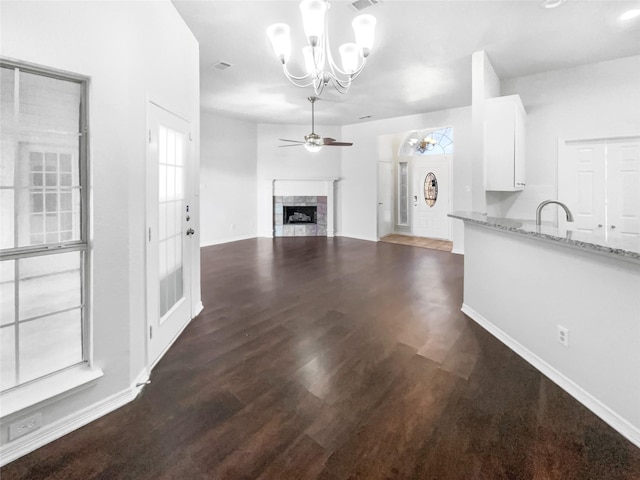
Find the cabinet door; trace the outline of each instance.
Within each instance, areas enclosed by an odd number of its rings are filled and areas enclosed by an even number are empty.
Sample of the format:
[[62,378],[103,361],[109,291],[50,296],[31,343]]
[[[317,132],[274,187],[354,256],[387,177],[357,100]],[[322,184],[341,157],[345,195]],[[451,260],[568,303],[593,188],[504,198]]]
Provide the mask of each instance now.
[[514,171],[516,126],[515,119],[515,109],[512,103],[504,101],[487,100],[485,112],[486,190],[501,191],[509,191],[514,189]]
[[526,114],[516,105],[515,114],[515,120],[516,124],[515,133],[515,148],[514,171],[514,190],[523,190],[525,186],[525,168],[526,146]]
[[525,143],[526,113],[518,95],[507,96],[488,99],[485,105],[485,128],[484,141],[486,176],[486,191],[515,191],[524,189],[525,183]]

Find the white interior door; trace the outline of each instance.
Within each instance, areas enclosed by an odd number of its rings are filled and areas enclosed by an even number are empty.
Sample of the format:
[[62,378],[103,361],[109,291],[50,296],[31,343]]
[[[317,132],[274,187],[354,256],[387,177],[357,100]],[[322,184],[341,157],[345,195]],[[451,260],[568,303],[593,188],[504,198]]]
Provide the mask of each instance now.
[[390,234],[393,232],[392,199],[392,164],[389,162],[378,162],[378,239]]
[[[450,236],[448,212],[450,212],[450,190],[449,171],[450,155],[433,155],[420,158],[414,157],[412,161],[412,195],[413,205],[412,234],[416,236],[449,240]],[[430,196],[436,198],[426,198]]]
[[189,123],[184,120],[153,104],[149,104],[148,116],[149,132],[147,175],[147,317],[149,330],[148,357],[149,366],[155,364],[190,320],[191,316],[190,299],[190,268],[189,255],[192,231],[189,226],[189,207],[187,202],[186,185],[187,174],[190,163],[190,150],[188,146]]
[[[589,232],[606,230],[607,234],[620,234],[628,236],[636,236],[640,234],[640,137],[620,139],[608,139],[589,141],[566,142],[562,148],[559,159],[558,180],[558,198],[567,204],[574,215],[574,223],[570,228]],[[558,222],[560,226],[567,226],[561,214]]]
[[[570,229],[590,232],[602,229],[606,223],[605,210],[606,182],[605,170],[606,158],[605,142],[580,142],[578,143],[567,143],[559,163],[558,192],[558,199],[569,207],[574,217],[574,223]],[[563,226],[565,222],[563,215],[559,215],[559,226]]]
[[611,141],[607,143],[608,196],[608,220],[607,225],[610,230],[626,236],[637,236],[640,232],[640,140],[636,139],[635,141]]

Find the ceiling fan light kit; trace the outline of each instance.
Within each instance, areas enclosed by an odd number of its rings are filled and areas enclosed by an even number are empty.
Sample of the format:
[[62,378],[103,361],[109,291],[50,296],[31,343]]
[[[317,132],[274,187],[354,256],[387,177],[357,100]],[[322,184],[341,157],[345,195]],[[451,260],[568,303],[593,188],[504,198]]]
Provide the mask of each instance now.
[[267,27],[267,34],[270,39],[275,54],[283,66],[284,75],[295,85],[304,88],[313,86],[316,95],[320,95],[327,84],[331,83],[339,93],[346,93],[352,82],[360,73],[366,64],[366,60],[372,49],[374,41],[376,20],[374,16],[367,14],[357,16],[352,23],[355,36],[355,43],[346,43],[340,46],[338,50],[341,58],[341,68],[334,62],[330,47],[328,32],[327,12],[330,7],[329,2],[324,0],[303,0],[300,4],[304,30],[308,45],[302,49],[306,74],[301,76],[293,75],[288,68],[291,52],[290,29],[288,25],[283,23],[277,23]]
[[319,98],[315,97],[307,97],[312,106],[312,132],[309,134],[304,136],[305,141],[285,139],[279,139],[280,141],[291,142],[289,145],[281,145],[278,147],[287,147],[303,145],[309,152],[315,153],[320,151],[323,146],[352,146],[354,143],[346,142],[339,142],[332,138],[326,137],[322,137],[314,132],[315,125],[314,116],[314,107],[315,101]]

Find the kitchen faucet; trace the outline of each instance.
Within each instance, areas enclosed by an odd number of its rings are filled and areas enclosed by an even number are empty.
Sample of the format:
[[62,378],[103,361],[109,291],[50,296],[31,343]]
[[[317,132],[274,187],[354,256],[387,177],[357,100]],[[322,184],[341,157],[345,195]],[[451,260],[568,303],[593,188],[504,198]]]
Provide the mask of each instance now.
[[542,210],[546,205],[551,204],[556,204],[563,208],[566,214],[566,218],[567,222],[573,222],[574,220],[573,216],[568,207],[564,204],[558,201],[550,200],[542,201],[537,208],[536,213],[536,224],[537,226],[541,225],[541,216]]

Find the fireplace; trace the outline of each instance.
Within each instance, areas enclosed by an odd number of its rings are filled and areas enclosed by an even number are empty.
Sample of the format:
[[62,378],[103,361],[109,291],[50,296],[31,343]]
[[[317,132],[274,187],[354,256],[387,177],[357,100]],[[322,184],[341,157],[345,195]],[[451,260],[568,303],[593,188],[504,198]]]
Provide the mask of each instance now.
[[327,196],[273,196],[274,216],[273,233],[275,237],[302,236],[327,236]]
[[283,224],[317,224],[317,206],[285,206],[283,208]]

